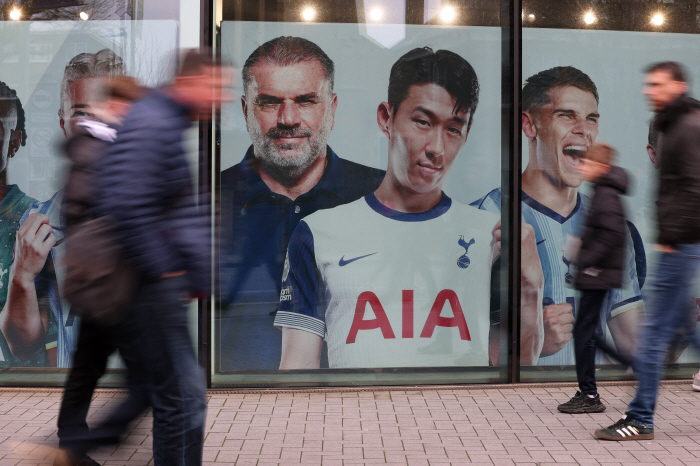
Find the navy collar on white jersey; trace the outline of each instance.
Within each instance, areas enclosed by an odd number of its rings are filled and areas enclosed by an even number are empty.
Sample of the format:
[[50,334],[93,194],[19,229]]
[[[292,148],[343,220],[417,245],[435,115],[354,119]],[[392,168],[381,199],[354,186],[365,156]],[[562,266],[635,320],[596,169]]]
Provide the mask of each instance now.
[[365,199],[370,208],[381,215],[391,219],[406,222],[415,222],[431,220],[445,214],[451,206],[452,200],[443,191],[441,201],[434,207],[428,211],[417,213],[408,213],[397,211],[386,206],[380,202],[373,192],[365,196]]
[[566,217],[563,216],[557,213],[548,207],[538,202],[523,191],[521,191],[522,198],[522,202],[544,215],[545,215],[562,224],[574,216],[582,206],[582,201],[581,194],[577,192],[577,200],[576,205],[572,212]]

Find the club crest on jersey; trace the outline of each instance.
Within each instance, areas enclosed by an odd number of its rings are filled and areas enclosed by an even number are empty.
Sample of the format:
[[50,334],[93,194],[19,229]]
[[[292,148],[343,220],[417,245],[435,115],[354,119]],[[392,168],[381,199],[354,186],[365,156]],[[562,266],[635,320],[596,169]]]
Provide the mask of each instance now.
[[470,246],[475,243],[475,239],[473,238],[468,242],[465,241],[463,235],[460,235],[458,242],[459,245],[465,249],[465,253],[457,259],[457,264],[459,268],[465,269],[469,267],[471,261],[467,255]]

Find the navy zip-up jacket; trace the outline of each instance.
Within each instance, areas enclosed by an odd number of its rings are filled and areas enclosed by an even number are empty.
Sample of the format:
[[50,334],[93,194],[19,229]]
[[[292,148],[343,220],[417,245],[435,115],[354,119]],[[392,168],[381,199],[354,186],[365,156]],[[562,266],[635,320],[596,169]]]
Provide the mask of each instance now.
[[154,90],[147,96],[134,103],[116,138],[98,164],[98,190],[95,210],[98,215],[109,215],[113,217],[116,229],[127,257],[147,281],[156,281],[165,273],[184,270],[191,286],[191,291],[196,294],[208,294],[210,289],[210,232],[204,210],[197,207],[189,165],[182,143],[183,132],[190,127],[189,109],[175,101],[164,90]]

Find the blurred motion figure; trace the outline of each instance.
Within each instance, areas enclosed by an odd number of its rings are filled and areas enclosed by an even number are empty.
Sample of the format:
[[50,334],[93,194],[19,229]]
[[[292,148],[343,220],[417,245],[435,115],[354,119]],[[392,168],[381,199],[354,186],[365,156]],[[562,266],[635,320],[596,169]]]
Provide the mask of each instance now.
[[[92,88],[92,96],[89,101],[94,114],[77,122],[64,150],[72,163],[64,190],[62,212],[69,230],[74,226],[90,218],[90,210],[94,208],[96,189],[95,182],[96,176],[95,165],[106,149],[116,138],[117,132],[133,101],[142,96],[143,90],[132,77],[124,76],[99,79],[85,79],[81,87]],[[132,322],[126,319],[113,325],[103,325],[83,318],[80,326],[76,348],[70,373],[66,383],[58,419],[59,447],[65,450],[61,455],[67,458],[57,460],[57,464],[71,464],[91,465],[98,464],[87,456],[87,449],[100,443],[97,439],[87,442],[88,428],[86,419],[91,399],[99,378],[104,374],[109,356],[115,349],[119,349],[130,371],[137,371],[134,366],[141,361],[132,359],[134,353],[133,348],[125,347],[131,340]],[[118,437],[131,419],[148,406],[140,401],[135,408],[129,410],[129,415],[122,410],[103,424],[110,426],[109,438]]]
[[134,103],[117,136],[97,165],[97,191],[94,211],[97,216],[110,216],[125,257],[138,272],[141,282],[128,316],[136,330],[126,345],[135,351],[132,360],[138,360],[138,371],[129,373],[133,383],[128,403],[138,407],[138,399],[151,406],[153,413],[153,452],[155,466],[195,466],[201,464],[206,406],[204,374],[197,361],[188,327],[187,304],[193,297],[208,295],[210,287],[210,234],[207,215],[197,205],[189,164],[182,142],[183,134],[195,119],[211,117],[212,109],[228,96],[225,87],[232,82],[232,69],[214,60],[211,51],[191,51],[184,55],[178,74],[172,84],[156,90]]
[[580,162],[583,176],[586,180],[595,184],[594,193],[586,213],[586,220],[578,254],[572,254],[577,270],[574,280],[574,287],[582,292],[573,332],[577,376],[580,389],[571,400],[558,406],[559,411],[572,414],[602,412],[606,407],[600,400],[595,381],[595,356],[597,346],[608,350],[603,340],[598,336],[601,319],[601,310],[609,290],[622,287],[625,256],[625,247],[627,228],[624,209],[620,196],[627,193],[628,177],[624,169],[613,165],[616,152],[609,144],[597,143],[590,147]]
[[[691,289],[700,260],[700,107],[697,102],[686,95],[688,88],[685,70],[679,63],[668,61],[654,64],[647,68],[643,91],[650,109],[659,114],[657,118],[659,176],[657,210],[658,234],[656,249],[659,253],[650,293],[647,315],[635,361],[635,370],[638,374],[639,382],[636,395],[624,417],[608,428],[596,430],[594,436],[608,441],[654,439],[654,415],[658,386],[668,351],[679,327],[688,325],[689,320]],[[697,336],[687,331],[686,336],[700,349]]]

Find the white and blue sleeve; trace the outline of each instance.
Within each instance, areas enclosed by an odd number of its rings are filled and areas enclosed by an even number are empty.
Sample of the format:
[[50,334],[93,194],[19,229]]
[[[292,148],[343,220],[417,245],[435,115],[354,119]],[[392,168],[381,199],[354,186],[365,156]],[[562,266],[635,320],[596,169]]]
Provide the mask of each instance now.
[[325,337],[325,306],[324,291],[315,256],[313,235],[306,221],[301,221],[295,229],[290,239],[283,272],[279,307],[273,324],[277,327],[286,327],[300,329]]

